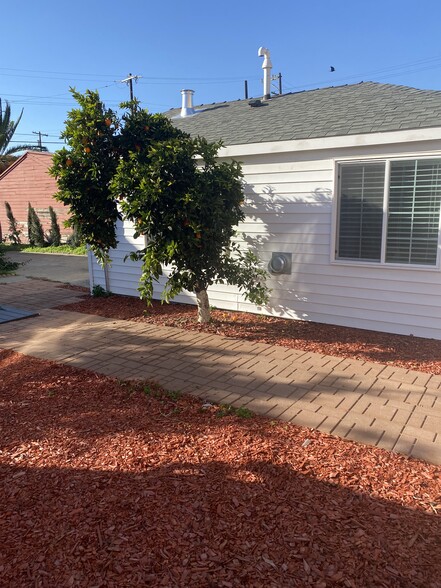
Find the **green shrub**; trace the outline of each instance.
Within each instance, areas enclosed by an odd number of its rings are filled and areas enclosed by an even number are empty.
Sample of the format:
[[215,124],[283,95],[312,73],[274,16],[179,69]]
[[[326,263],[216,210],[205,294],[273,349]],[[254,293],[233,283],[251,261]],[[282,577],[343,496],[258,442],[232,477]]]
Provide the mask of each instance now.
[[104,289],[101,285],[95,285],[92,290],[92,296],[95,297],[108,297],[112,295],[112,292],[109,291]]
[[0,275],[3,275],[8,274],[16,270],[21,264],[17,262],[13,262],[6,259],[5,260],[3,246],[0,242]]
[[37,215],[34,208],[28,202],[28,235],[29,243],[35,246],[44,247],[45,244],[44,233],[40,220]]
[[20,236],[22,232],[19,228],[18,223],[13,214],[12,209],[9,203],[5,201],[6,214],[9,221],[9,231],[8,238],[11,243],[16,244],[20,244],[21,242]]
[[66,241],[68,245],[74,248],[81,246],[83,244],[83,240],[79,230],[79,228],[77,224],[73,224],[72,227],[72,232],[69,236]]
[[52,206],[49,206],[49,212],[50,216],[51,226],[47,240],[49,245],[58,246],[61,244],[61,236],[60,227],[57,220],[57,216]]

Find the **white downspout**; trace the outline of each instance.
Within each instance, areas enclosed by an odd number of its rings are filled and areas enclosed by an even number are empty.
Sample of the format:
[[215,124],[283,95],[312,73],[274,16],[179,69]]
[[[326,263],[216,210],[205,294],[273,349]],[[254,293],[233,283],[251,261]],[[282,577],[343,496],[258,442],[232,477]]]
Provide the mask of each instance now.
[[272,64],[270,58],[270,54],[269,50],[261,46],[258,51],[258,56],[264,57],[264,62],[263,60],[262,68],[264,71],[264,93],[263,100],[269,100],[271,96],[271,74]]

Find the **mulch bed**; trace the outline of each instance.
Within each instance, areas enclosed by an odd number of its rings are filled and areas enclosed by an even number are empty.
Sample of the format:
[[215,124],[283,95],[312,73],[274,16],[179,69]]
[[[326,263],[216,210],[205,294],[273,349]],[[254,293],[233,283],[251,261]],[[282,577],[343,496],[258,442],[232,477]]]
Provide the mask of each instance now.
[[422,371],[434,374],[441,374],[441,341],[323,324],[219,310],[212,310],[212,323],[202,326],[198,324],[195,306],[183,304],[161,304],[157,301],[153,301],[153,306],[147,308],[145,302],[133,297],[114,295],[107,298],[97,298],[89,297],[78,303],[58,307],[64,309],[107,317],[215,333],[221,335],[279,345],[322,354],[394,365],[413,370]]
[[320,432],[262,418],[218,417],[216,407],[203,407],[197,399],[187,396],[176,399],[152,384],[122,383],[113,379],[3,350],[0,354],[0,475],[0,586],[5,587],[54,587],[115,588],[151,586],[210,588],[257,587],[271,588],[312,586],[316,588],[441,587],[441,481],[441,468],[381,450],[334,438]]

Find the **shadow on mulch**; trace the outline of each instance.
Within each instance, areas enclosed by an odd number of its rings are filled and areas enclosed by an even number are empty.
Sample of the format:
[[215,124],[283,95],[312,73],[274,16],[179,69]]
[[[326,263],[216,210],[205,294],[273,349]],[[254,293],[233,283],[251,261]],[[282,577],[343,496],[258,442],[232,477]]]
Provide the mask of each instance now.
[[253,460],[235,466],[215,461],[181,462],[158,466],[145,462],[132,472],[88,470],[65,467],[44,468],[0,466],[4,489],[1,508],[3,512],[1,570],[2,586],[76,586],[80,587],[101,586],[263,586],[286,587],[312,585],[317,586],[382,587],[440,586],[441,566],[439,557],[441,524],[436,517],[352,492],[347,489],[298,473],[289,466]]
[[0,506],[0,577],[2,586],[55,586],[88,587],[176,586],[319,587],[440,587],[441,520],[437,515],[440,468],[373,448],[351,443],[314,431],[261,418],[216,417],[214,407],[203,411],[199,402],[191,397],[172,398],[158,388],[121,382],[88,372],[8,352],[0,352],[1,445],[0,480],[2,499]]

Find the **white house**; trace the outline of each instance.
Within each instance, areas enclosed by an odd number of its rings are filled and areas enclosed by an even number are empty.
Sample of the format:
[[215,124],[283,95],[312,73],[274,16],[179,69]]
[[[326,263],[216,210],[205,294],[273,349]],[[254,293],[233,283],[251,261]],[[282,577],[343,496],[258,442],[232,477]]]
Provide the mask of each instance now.
[[[257,251],[263,262],[282,273],[272,273],[269,282],[272,292],[269,307],[259,308],[245,301],[235,288],[219,286],[210,288],[210,303],[219,308],[256,312],[290,318],[441,339],[440,205],[441,201],[441,91],[419,90],[407,87],[368,82],[282,95],[263,101],[244,100],[192,107],[191,92],[185,92],[183,109],[168,113],[178,127],[194,135],[201,135],[212,141],[223,139],[222,157],[242,161],[245,183],[245,222],[238,228],[242,240]],[[133,239],[133,226],[120,224],[118,228],[119,247],[111,255],[113,262],[108,270],[107,286],[112,292],[136,296],[140,265],[124,259],[131,250],[144,247],[143,239]],[[105,273],[90,257],[91,285],[106,286]],[[182,294],[176,301],[193,302],[192,294]]]

